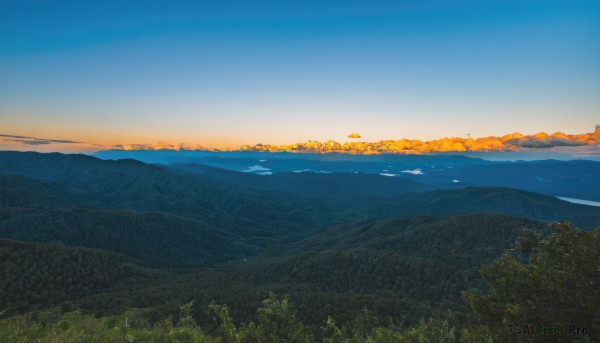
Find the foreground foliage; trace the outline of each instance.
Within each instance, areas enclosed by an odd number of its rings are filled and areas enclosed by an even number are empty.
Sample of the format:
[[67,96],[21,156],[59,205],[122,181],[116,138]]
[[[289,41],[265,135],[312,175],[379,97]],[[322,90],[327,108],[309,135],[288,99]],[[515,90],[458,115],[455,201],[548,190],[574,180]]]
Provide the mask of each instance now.
[[[482,269],[481,274],[490,285],[489,293],[484,295],[474,292],[467,293],[464,298],[472,310],[472,322],[487,326],[496,336],[506,333],[508,328],[513,326],[517,337],[527,336],[527,341],[545,342],[549,341],[566,342],[589,340],[595,342],[600,342],[600,226],[592,231],[577,230],[572,224],[562,222],[551,226],[557,231],[546,238],[529,230],[524,230],[517,246],[488,267]],[[525,326],[532,325],[542,327],[564,329],[567,335],[553,335],[549,338],[543,335],[529,334]],[[571,331],[588,334],[578,336],[570,335]]]
[[230,343],[253,342],[332,342],[446,342],[473,341],[484,342],[492,340],[485,332],[459,332],[445,321],[424,321],[418,326],[400,331],[396,326],[378,326],[378,318],[366,309],[347,327],[339,328],[332,316],[315,332],[301,322],[296,316],[286,297],[278,299],[272,292],[257,311],[257,321],[238,327],[234,323],[226,305],[210,304],[210,309],[218,323],[216,330],[212,335],[206,334],[196,323],[190,315],[191,303],[181,306],[176,316],[171,316],[152,326],[145,320],[137,318],[137,314],[131,311],[119,316],[98,318],[75,311],[60,315],[56,310],[17,316],[0,321],[0,336],[8,342],[171,342],[217,342]]

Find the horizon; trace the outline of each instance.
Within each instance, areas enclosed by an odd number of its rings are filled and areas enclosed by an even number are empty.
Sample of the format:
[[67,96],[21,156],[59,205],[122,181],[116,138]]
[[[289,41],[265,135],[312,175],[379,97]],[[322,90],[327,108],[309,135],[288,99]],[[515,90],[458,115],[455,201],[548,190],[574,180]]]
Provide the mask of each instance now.
[[[94,154],[106,151],[171,151],[254,152],[329,153],[360,154],[401,154],[405,155],[447,153],[477,156],[492,160],[516,160],[515,156],[526,160],[540,158],[579,159],[600,160],[600,125],[596,125],[594,132],[577,134],[565,134],[561,132],[548,133],[542,132],[524,135],[516,132],[501,136],[479,137],[445,137],[429,141],[413,140],[405,138],[372,142],[367,142],[357,133],[349,133],[346,140],[341,142],[330,140],[322,142],[315,141],[297,142],[278,146],[266,144],[246,145],[233,148],[223,148],[192,146],[181,143],[176,145],[163,142],[152,144],[145,143],[104,145],[60,139],[53,139],[5,134],[0,132],[0,150],[13,151],[53,152]],[[508,152],[513,153],[509,156],[501,156]]]

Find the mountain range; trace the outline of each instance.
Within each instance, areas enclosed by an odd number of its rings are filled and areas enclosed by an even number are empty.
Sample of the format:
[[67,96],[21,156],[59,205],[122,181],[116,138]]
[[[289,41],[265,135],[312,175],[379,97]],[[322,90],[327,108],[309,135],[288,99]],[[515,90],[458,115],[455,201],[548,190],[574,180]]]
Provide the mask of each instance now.
[[[543,192],[578,196],[577,188],[595,189],[598,181],[593,177],[600,163],[584,161],[551,161],[500,163],[455,156],[360,157],[356,160],[309,159],[305,156],[265,155],[261,166],[270,165],[271,176],[233,170],[232,165],[254,165],[253,155],[237,154],[224,161],[213,155],[204,158],[222,161],[220,166],[201,164],[196,160],[150,164],[131,159],[109,160],[83,155],[0,152],[0,275],[4,275],[0,290],[0,307],[7,309],[4,316],[56,305],[78,308],[103,316],[133,307],[152,308],[157,317],[177,304],[193,301],[201,309],[213,300],[235,307],[235,317],[247,321],[268,291],[286,294],[298,304],[298,314],[308,323],[318,325],[328,314],[347,321],[364,305],[384,316],[399,318],[407,324],[417,323],[422,316],[434,316],[450,309],[460,316],[464,309],[460,292],[474,288],[486,288],[477,271],[512,247],[524,226],[544,235],[550,233],[546,223],[567,219],[586,229],[600,224],[600,207],[569,203],[552,196],[532,192],[530,183],[520,181],[516,175],[541,175],[554,181]],[[398,173],[395,177],[361,170],[378,170],[384,164],[415,171],[416,166],[435,165],[421,173]],[[444,173],[475,181],[441,184],[431,181]],[[199,322],[212,325],[211,316],[199,310],[193,314]],[[314,169],[317,165],[328,172],[292,172],[290,168]],[[492,184],[513,172],[503,185]]]

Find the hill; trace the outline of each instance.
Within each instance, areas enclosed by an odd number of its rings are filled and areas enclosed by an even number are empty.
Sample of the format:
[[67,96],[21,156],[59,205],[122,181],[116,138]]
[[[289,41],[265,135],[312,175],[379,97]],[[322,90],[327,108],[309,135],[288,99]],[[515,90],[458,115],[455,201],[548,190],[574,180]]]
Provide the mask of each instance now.
[[423,215],[435,215],[468,213],[493,212],[524,217],[535,220],[550,221],[566,220],[571,221],[583,227],[590,228],[600,223],[600,207],[596,207],[570,203],[553,197],[515,189],[496,187],[470,187],[456,190],[441,190],[413,193],[405,196],[384,198],[371,201],[368,205],[368,211],[378,218]]
[[45,242],[56,241],[73,246],[81,246],[106,250],[130,256],[139,260],[146,265],[158,267],[177,266],[196,267],[208,265],[227,260],[255,255],[260,251],[259,241],[255,240],[248,242],[242,237],[207,225],[195,220],[157,212],[138,212],[123,210],[105,210],[78,208],[39,211],[22,209],[19,211],[0,209],[0,237],[33,242]]
[[527,161],[505,162],[486,165],[476,165],[453,168],[432,169],[420,180],[425,183],[438,183],[444,179],[448,184],[453,180],[459,180],[461,184],[475,186],[494,186],[515,188],[548,195],[561,196],[600,201],[600,162],[596,161],[580,160],[563,161],[553,160],[541,160],[537,161]]
[[124,256],[104,251],[82,248],[71,248],[56,244],[36,244],[0,239],[0,308],[9,312],[4,315],[22,312],[36,308],[42,308],[62,304],[68,301],[74,302],[83,297],[100,292],[136,274],[131,264],[133,260]]
[[164,212],[196,219],[210,226],[251,237],[255,236],[260,237],[293,234],[326,226],[343,220],[343,211],[324,202],[311,201],[285,193],[257,191],[253,191],[216,182],[212,179],[186,175],[178,175],[163,168],[132,160],[107,161],[84,155],[66,155],[55,153],[47,154],[12,152],[0,152],[0,174],[23,176],[37,180],[49,182],[56,186],[77,194],[76,202],[82,205],[106,209],[126,209],[130,210]]
[[377,174],[357,173],[322,173],[306,171],[298,172],[283,172],[270,175],[259,175],[234,171],[197,164],[176,164],[168,167],[195,175],[201,175],[230,184],[262,190],[278,191],[312,197],[322,197],[354,200],[375,197],[390,196],[417,191],[422,188],[422,184],[416,181],[399,177],[388,177]]
[[10,175],[0,175],[0,208],[6,208],[10,207],[17,208],[21,207],[42,209],[68,207],[76,205],[72,200],[69,200],[69,194],[65,191],[54,185],[47,182],[36,181],[25,177]]
[[482,264],[488,263],[513,244],[524,227],[543,232],[548,224],[542,222],[496,213],[470,213],[466,214],[439,216],[423,216],[344,224],[321,230],[294,244],[294,251],[316,251],[358,249],[389,250],[421,258],[432,258],[466,271],[477,271]]
[[[192,270],[173,272],[166,271],[143,287],[123,285],[106,295],[87,297],[84,308],[95,308],[107,296],[132,307],[161,305],[164,298],[183,303],[193,300],[197,307],[204,308],[213,300],[230,305],[235,316],[243,321],[253,317],[255,308],[269,291],[288,295],[297,306],[300,319],[317,326],[330,314],[341,321],[349,320],[365,305],[383,318],[393,317],[403,322],[416,324],[422,316],[442,316],[450,309],[458,313],[464,310],[461,298],[461,291],[483,286],[478,269],[491,262],[514,244],[524,226],[543,233],[547,232],[545,223],[498,214],[472,214],[450,216],[407,218],[342,225],[322,230],[303,240],[291,243],[268,256],[261,256],[219,264],[212,269],[199,272]],[[210,325],[213,317],[200,310],[193,315],[201,322]]]

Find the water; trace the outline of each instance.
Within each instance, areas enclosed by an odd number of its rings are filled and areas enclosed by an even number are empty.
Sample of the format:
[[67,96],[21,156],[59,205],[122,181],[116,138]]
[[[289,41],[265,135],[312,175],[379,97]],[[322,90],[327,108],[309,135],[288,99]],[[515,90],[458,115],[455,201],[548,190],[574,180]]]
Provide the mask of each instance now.
[[556,197],[562,200],[567,201],[573,203],[600,207],[600,202],[588,200],[579,199],[566,197]]

